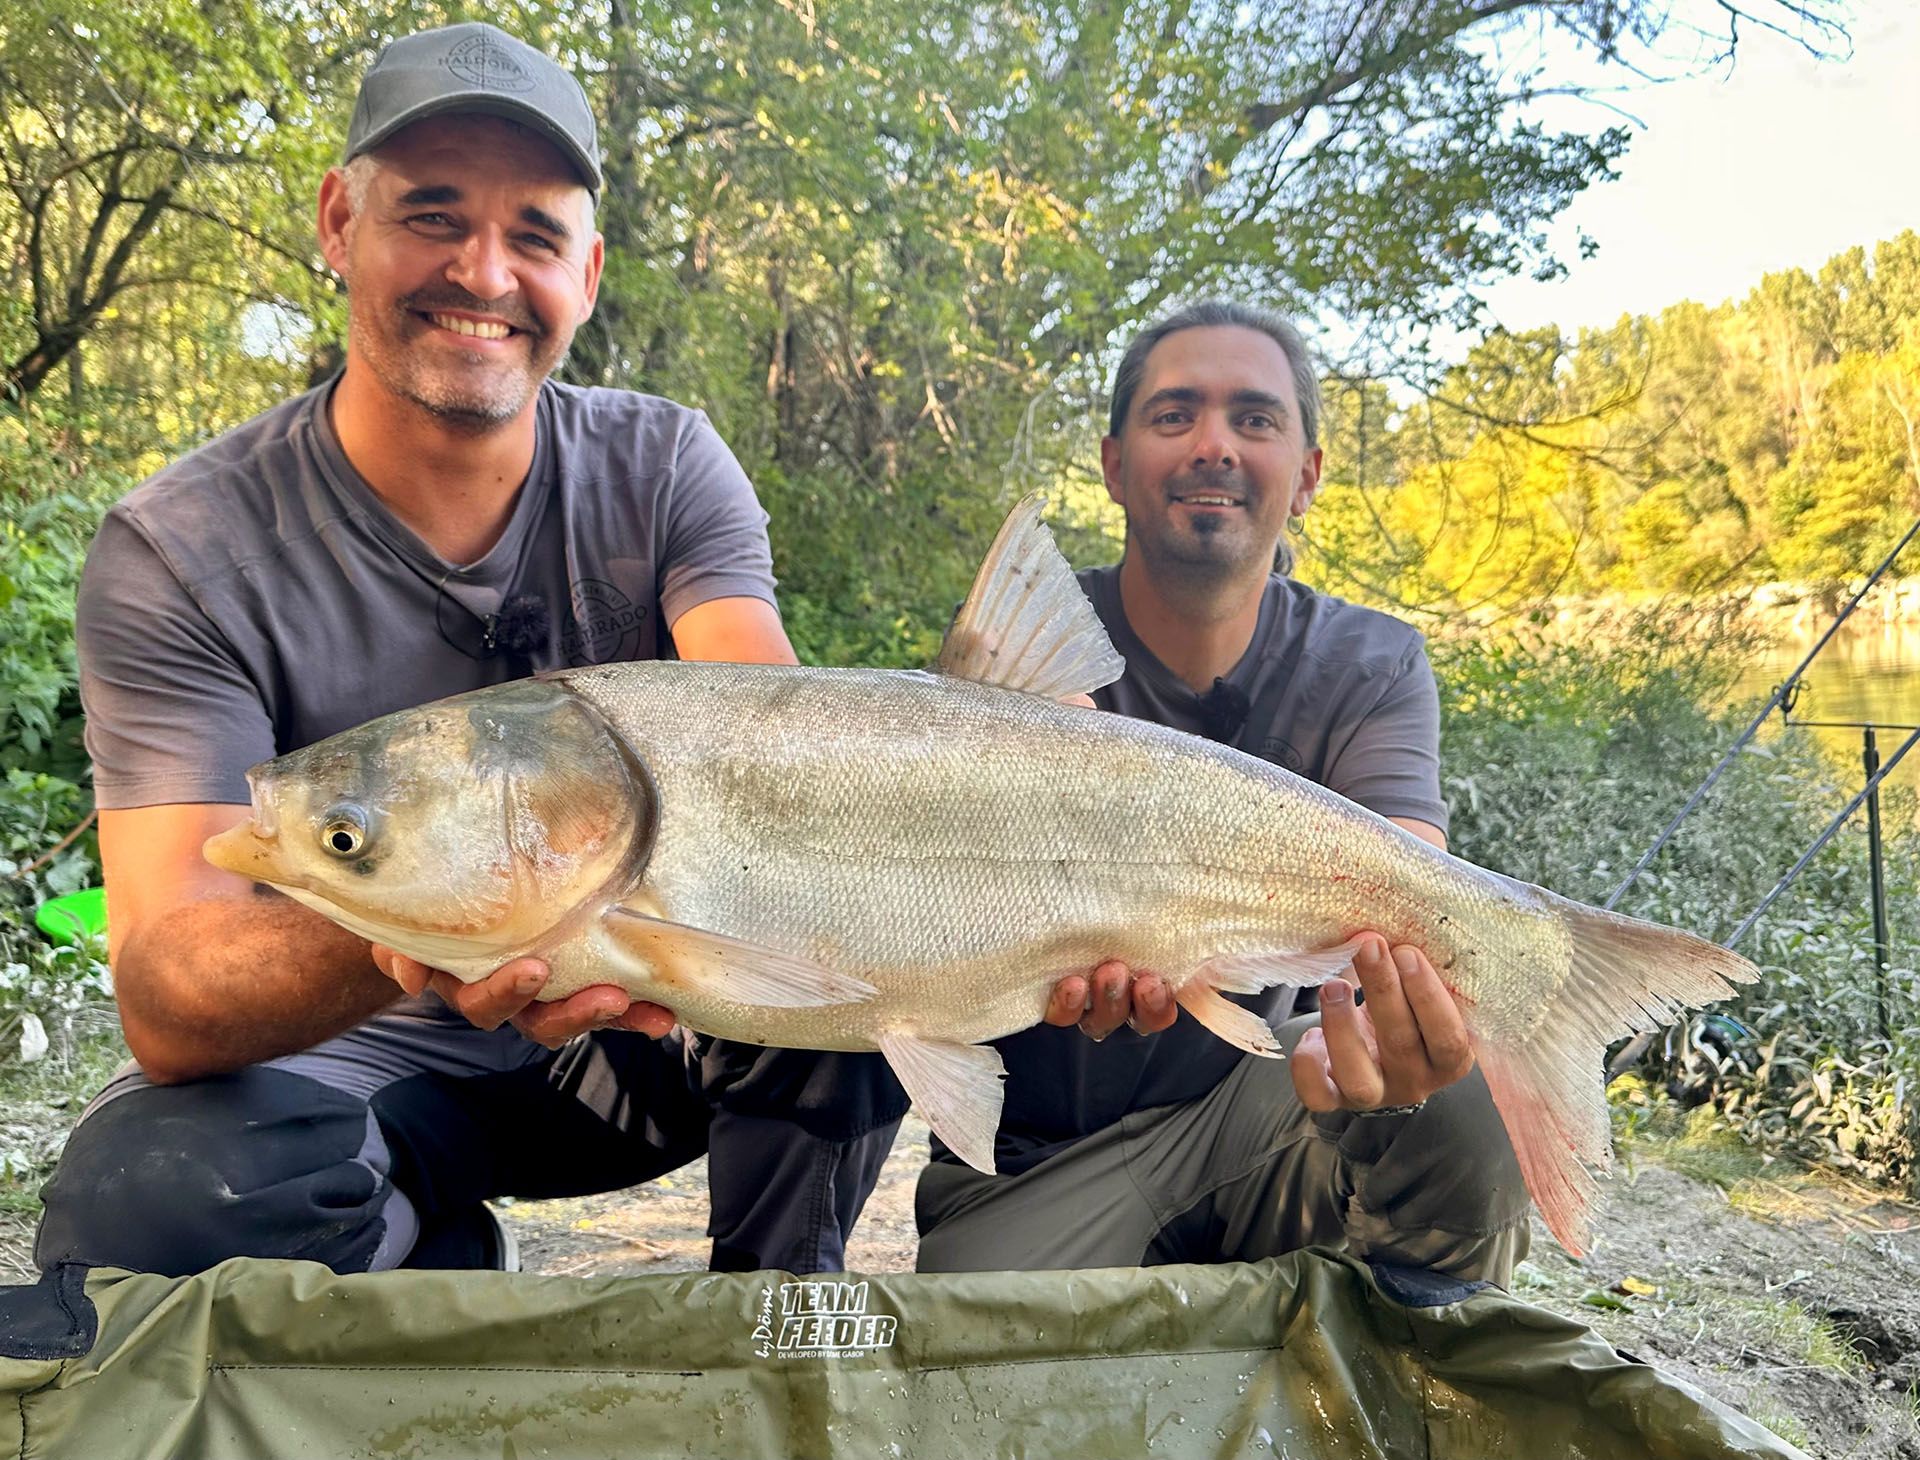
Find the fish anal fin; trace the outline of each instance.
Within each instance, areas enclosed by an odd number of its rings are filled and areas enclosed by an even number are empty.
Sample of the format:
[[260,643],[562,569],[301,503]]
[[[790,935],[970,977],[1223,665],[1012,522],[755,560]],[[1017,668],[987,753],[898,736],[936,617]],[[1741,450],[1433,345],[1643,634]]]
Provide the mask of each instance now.
[[902,1031],[885,1031],[878,1036],[879,1046],[916,1108],[935,1133],[967,1164],[989,1175],[995,1172],[994,1148],[1001,1115],[1005,1069],[999,1053],[990,1047],[929,1039]]
[[1236,993],[1255,993],[1281,984],[1312,988],[1352,967],[1354,945],[1345,944],[1329,949],[1313,951],[1257,951],[1217,956],[1202,964],[1196,975],[1217,990]]
[[933,668],[946,675],[1057,699],[1087,694],[1119,678],[1126,667],[1041,517],[1042,497],[1033,493],[1016,504],[997,535],[949,631]]
[[874,986],[856,977],[827,968],[813,960],[725,934],[699,929],[617,905],[604,914],[601,926],[616,948],[644,964],[650,982],[693,989],[730,1002],[769,1008],[803,1008],[866,1001],[878,994]]
[[1284,1058],[1279,1044],[1267,1022],[1251,1011],[1222,997],[1203,974],[1183,984],[1174,997],[1180,1006],[1211,1032],[1228,1043],[1255,1055],[1272,1058]]

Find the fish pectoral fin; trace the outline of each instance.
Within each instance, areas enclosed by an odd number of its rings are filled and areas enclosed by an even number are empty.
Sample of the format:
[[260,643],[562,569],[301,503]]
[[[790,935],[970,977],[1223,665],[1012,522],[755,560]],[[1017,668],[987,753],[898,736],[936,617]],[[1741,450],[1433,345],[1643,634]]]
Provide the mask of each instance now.
[[967,1164],[989,1175],[995,1172],[994,1147],[1001,1116],[1005,1070],[1000,1054],[991,1047],[928,1039],[896,1030],[879,1034],[878,1045],[915,1106],[935,1133]]
[[1258,1056],[1285,1058],[1269,1025],[1261,1017],[1221,996],[1222,992],[1253,994],[1277,985],[1316,986],[1351,966],[1354,949],[1350,944],[1313,952],[1289,951],[1260,951],[1223,955],[1206,961],[1176,993],[1176,1001],[1208,1030],[1229,1043]]
[[1060,700],[1087,693],[1119,679],[1126,666],[1041,517],[1042,497],[1034,493],[1022,499],[1007,517],[944,641],[933,669],[947,675]]
[[605,913],[602,926],[616,946],[645,963],[650,980],[689,987],[732,1002],[770,1008],[802,1008],[867,1001],[879,992],[873,985],[800,956],[716,932],[704,930],[615,906]]

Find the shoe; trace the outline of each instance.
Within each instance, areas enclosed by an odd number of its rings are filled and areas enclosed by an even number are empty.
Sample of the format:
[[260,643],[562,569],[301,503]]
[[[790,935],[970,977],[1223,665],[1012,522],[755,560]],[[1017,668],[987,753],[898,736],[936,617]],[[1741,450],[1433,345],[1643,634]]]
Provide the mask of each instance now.
[[493,1209],[480,1201],[474,1204],[438,1214],[424,1223],[413,1247],[400,1266],[407,1269],[520,1271],[518,1242]]

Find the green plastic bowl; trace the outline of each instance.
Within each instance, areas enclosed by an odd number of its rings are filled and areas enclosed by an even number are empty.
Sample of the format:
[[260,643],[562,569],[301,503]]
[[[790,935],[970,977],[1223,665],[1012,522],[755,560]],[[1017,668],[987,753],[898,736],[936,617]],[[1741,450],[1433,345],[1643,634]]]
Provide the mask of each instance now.
[[107,932],[107,912],[104,888],[87,888],[44,902],[36,911],[36,926],[52,943],[76,946]]

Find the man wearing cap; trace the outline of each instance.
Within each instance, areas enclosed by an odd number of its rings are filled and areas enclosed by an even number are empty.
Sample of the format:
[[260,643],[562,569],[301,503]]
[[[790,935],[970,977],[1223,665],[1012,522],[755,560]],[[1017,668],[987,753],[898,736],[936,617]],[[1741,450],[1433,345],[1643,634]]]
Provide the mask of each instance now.
[[906,1102],[876,1057],[706,1049],[704,1066],[671,1034],[672,1014],[603,986],[540,1004],[545,967],[520,959],[473,986],[375,948],[282,896],[211,868],[199,854],[205,839],[248,816],[247,768],[377,715],[546,669],[654,656],[793,663],[774,598],[765,516],[739,466],[702,414],[662,399],[549,380],[594,304],[603,258],[593,212],[601,182],[594,119],[577,81],[545,56],[490,25],[465,23],[396,40],[363,79],[342,165],[321,184],[317,232],[327,260],[348,284],[350,323],[345,372],[176,461],[114,507],[99,530],[82,582],[77,622],[120,1013],[135,1063],[117,1075],[82,1117],[47,1188],[36,1258],[184,1274],[236,1255],[314,1259],[340,1270],[506,1265],[509,1247],[483,1200],[599,1192],[649,1179],[710,1151],[715,1266],[834,1269]]

